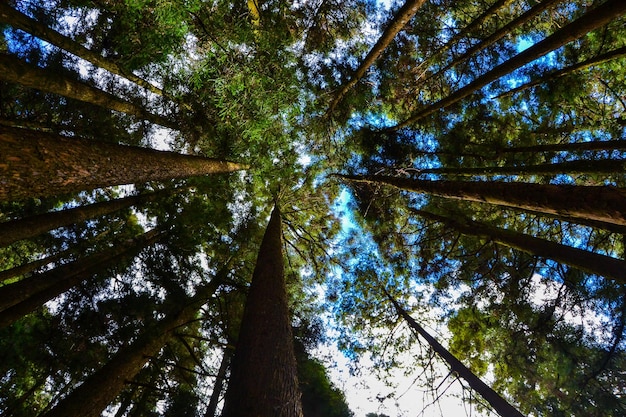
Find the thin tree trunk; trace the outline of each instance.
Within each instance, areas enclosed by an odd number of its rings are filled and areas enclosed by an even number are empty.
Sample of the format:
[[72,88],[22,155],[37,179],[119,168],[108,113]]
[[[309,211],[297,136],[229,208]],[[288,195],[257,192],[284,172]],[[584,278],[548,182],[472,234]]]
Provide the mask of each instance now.
[[564,220],[576,222],[576,219],[599,221],[624,226],[626,225],[626,189],[608,186],[578,186],[566,184],[544,184],[486,181],[475,182],[465,181],[433,181],[375,175],[365,176],[339,175],[340,178],[358,182],[388,184],[401,189],[452,199],[486,203],[551,215]]
[[138,117],[171,129],[178,130],[179,126],[175,123],[161,116],[155,115],[132,103],[123,100],[109,93],[67,76],[63,74],[29,64],[14,56],[4,53],[0,53],[0,79],[42,91],[59,95]]
[[387,47],[393,40],[396,35],[403,29],[408,22],[416,13],[420,7],[424,4],[425,0],[407,0],[389,23],[381,36],[363,60],[348,82],[344,84],[336,94],[334,99],[329,106],[327,114],[331,114],[347,93],[366,73]]
[[0,285],[11,279],[15,277],[18,277],[27,273],[35,270],[63,258],[71,252],[71,250],[66,250],[56,254],[40,259],[18,266],[11,268],[6,270],[0,271]]
[[157,95],[163,96],[163,91],[154,85],[130,72],[125,71],[114,62],[107,60],[99,54],[92,51],[86,48],[79,43],[46,26],[4,3],[0,1],[0,22],[7,24],[15,28],[20,29],[71,53],[97,66],[131,81]]
[[626,170],[626,160],[604,159],[598,160],[584,160],[568,161],[551,164],[544,164],[524,166],[479,167],[465,168],[430,168],[417,170],[419,174],[434,174],[447,175],[470,176],[518,175],[544,175],[567,174],[573,175],[588,174],[618,174],[623,175]]
[[397,125],[388,129],[393,131],[411,124],[441,109],[451,106],[492,82],[524,65],[529,63],[599,27],[606,25],[626,12],[626,2],[622,0],[609,0],[554,33],[543,40],[504,62],[455,92],[435,103],[431,104]]
[[113,247],[70,263],[62,265],[52,270],[31,276],[15,283],[0,287],[0,329],[8,326],[25,315],[35,310],[48,301],[67,291],[82,282],[89,279],[96,273],[111,265],[117,264],[123,258],[135,253],[142,248],[155,243],[165,236],[165,232],[155,229],[140,236]]
[[511,153],[517,153],[526,152],[530,153],[547,152],[571,152],[588,151],[611,150],[626,150],[626,140],[610,140],[608,141],[594,141],[569,143],[547,144],[508,148],[498,149],[496,154]]
[[208,405],[203,417],[215,417],[216,415],[217,408],[223,388],[226,377],[226,373],[228,369],[230,362],[232,354],[230,348],[225,348],[218,372],[216,376],[215,381]]
[[302,417],[301,401],[293,343],[293,339],[284,278],[284,265],[282,247],[281,219],[279,209],[275,207],[263,238],[247,299],[238,340],[234,356],[231,362],[231,375],[226,393],[222,417],[253,417],[262,416],[285,417]]
[[97,217],[116,212],[125,208],[153,201],[162,196],[169,190],[159,192],[147,193],[108,201],[91,204],[74,208],[40,214],[25,218],[13,220],[8,222],[0,223],[0,247],[6,246],[12,243],[23,239],[27,239],[57,228],[85,221]]
[[144,333],[130,346],[120,349],[106,365],[89,377],[79,386],[63,399],[51,410],[41,417],[99,417],[101,413],[116,397],[128,381],[132,380],[145,365],[150,357],[156,356],[171,337],[177,328],[184,325],[194,318],[201,306],[222,282],[216,279],[199,289],[189,303],[174,314],[168,316],[152,328]]
[[243,166],[230,162],[194,156],[130,146],[113,144],[19,129],[0,127],[0,197],[0,201],[14,201],[31,197],[52,196],[64,193],[83,191],[109,186],[229,172],[242,169]]
[[416,334],[425,339],[433,350],[450,366],[450,370],[466,381],[472,389],[483,397],[500,416],[505,417],[525,417],[517,409],[485,383],[443,346],[410,316],[388,292],[383,289],[386,295],[393,305],[398,315],[403,318]]
[[439,222],[465,235],[487,238],[499,244],[536,256],[553,260],[570,266],[585,272],[612,279],[621,284],[626,284],[626,262],[616,258],[591,252],[581,249],[561,244],[510,230],[495,227],[467,219],[456,219],[439,215],[421,210],[412,209],[411,212],[425,218]]

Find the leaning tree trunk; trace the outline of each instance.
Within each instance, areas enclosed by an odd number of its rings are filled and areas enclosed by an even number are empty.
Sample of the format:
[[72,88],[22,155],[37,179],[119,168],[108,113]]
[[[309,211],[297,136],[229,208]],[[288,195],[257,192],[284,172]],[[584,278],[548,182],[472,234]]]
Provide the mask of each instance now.
[[564,184],[543,184],[488,181],[434,181],[375,175],[364,176],[340,175],[338,177],[358,182],[388,184],[404,190],[433,195],[451,199],[486,203],[525,210],[530,212],[543,213],[568,221],[576,222],[578,218],[583,221],[591,220],[626,226],[626,189],[606,186],[579,186]]
[[189,302],[176,313],[169,315],[143,334],[132,344],[119,350],[110,361],[94,374],[89,377],[79,386],[42,417],[99,417],[104,409],[110,404],[124,387],[127,382],[132,380],[145,365],[150,357],[156,356],[161,349],[173,335],[173,331],[192,320],[206,300],[217,288],[221,283],[219,279],[214,279],[196,292]]
[[166,232],[155,229],[140,236],[117,245],[113,247],[70,263],[59,266],[49,271],[43,272],[2,287],[0,287],[0,329],[8,326],[25,315],[35,310],[48,301],[56,297],[82,282],[89,279],[96,273],[103,270],[109,266],[118,264],[124,258],[135,253],[141,249],[157,242],[165,236]]
[[0,247],[6,246],[12,243],[23,239],[27,239],[57,228],[81,222],[115,212],[136,205],[142,204],[153,201],[169,192],[167,189],[163,191],[141,194],[118,199],[86,205],[69,209],[45,213],[11,221],[0,223]]
[[226,161],[130,146],[114,144],[20,129],[0,127],[0,197],[0,201],[13,201],[33,197],[52,196],[64,193],[83,191],[102,187],[132,183],[138,183],[229,172],[242,169],[241,165]]
[[218,373],[215,377],[215,381],[207,408],[204,413],[204,417],[215,417],[221,395],[232,355],[232,352],[227,346],[224,350]]
[[620,0],[609,0],[601,5],[560,29],[540,42],[509,59],[445,98],[424,108],[404,121],[388,129],[393,131],[411,124],[432,114],[438,110],[451,106],[492,82],[524,65],[533,61],[597,28],[606,25],[626,12],[626,1]]
[[121,99],[109,93],[67,76],[49,69],[43,69],[25,62],[17,57],[4,53],[0,53],[0,79],[42,91],[59,95],[131,115],[178,131],[179,125],[161,116],[153,114],[130,102]]
[[331,114],[347,93],[366,73],[387,47],[393,40],[396,35],[403,29],[408,22],[416,13],[420,7],[424,4],[425,0],[407,0],[403,6],[401,7],[388,25],[379,39],[366,56],[352,76],[349,81],[345,83],[335,95],[334,99],[329,106],[327,113]]
[[260,248],[247,299],[238,340],[234,356],[231,362],[231,374],[226,393],[222,417],[298,417],[302,417],[301,396],[298,383],[297,370],[284,276],[281,231],[281,219],[279,210],[276,206],[273,211]]
[[626,150],[626,140],[610,140],[606,141],[595,141],[581,142],[567,143],[547,144],[526,146],[498,149],[496,154],[513,153],[519,153],[526,152],[530,153],[549,152],[576,152],[587,151],[610,150]]
[[472,389],[482,396],[501,417],[525,417],[519,411],[506,400],[491,388],[469,369],[464,365],[451,353],[444,347],[410,316],[388,292],[383,289],[386,295],[394,306],[398,315],[404,319],[407,323],[418,335],[423,337],[434,351],[450,366],[451,371],[455,373],[466,381]]
[[54,254],[41,259],[38,259],[28,263],[11,268],[6,270],[0,271],[0,285],[11,279],[17,277],[21,276],[25,274],[36,270],[42,267],[58,260],[62,259],[73,251],[69,250],[66,250],[61,252]]
[[594,274],[612,279],[621,284],[626,284],[626,262],[616,258],[557,243],[510,230],[495,227],[467,219],[456,219],[431,213],[426,211],[413,209],[412,212],[424,218],[439,222],[465,235],[481,237],[489,239],[496,243],[536,256],[553,260],[588,273]]

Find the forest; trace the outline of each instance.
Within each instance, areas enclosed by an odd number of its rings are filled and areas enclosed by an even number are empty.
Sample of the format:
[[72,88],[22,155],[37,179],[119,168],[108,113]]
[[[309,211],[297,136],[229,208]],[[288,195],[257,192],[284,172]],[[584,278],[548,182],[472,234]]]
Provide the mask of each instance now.
[[[626,416],[626,2],[622,0],[49,0],[0,0],[0,417],[245,417]],[[366,405],[354,405],[357,393],[369,396]]]

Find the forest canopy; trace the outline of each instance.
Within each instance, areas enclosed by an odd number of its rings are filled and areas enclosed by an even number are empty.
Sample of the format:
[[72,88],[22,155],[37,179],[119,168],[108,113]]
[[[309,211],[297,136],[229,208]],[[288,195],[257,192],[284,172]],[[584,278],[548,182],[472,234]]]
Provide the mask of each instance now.
[[[7,0],[0,4],[0,416],[78,416],[331,417],[406,415],[553,416],[626,416],[626,261],[626,3],[622,0],[304,0],[296,2],[277,0]],[[359,393],[336,378],[338,363],[345,363],[352,378],[382,385],[365,406],[353,403]]]

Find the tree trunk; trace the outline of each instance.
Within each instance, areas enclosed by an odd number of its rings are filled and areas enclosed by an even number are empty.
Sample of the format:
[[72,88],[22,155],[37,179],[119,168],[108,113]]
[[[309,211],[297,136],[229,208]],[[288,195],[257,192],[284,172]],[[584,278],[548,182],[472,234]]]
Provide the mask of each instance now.
[[216,415],[217,408],[223,388],[226,377],[227,370],[228,370],[232,354],[230,349],[228,347],[224,349],[222,360],[215,381],[208,405],[203,417],[215,417]]
[[130,146],[113,144],[19,129],[0,127],[0,197],[0,201],[14,201],[31,197],[53,196],[63,193],[75,192],[116,185],[145,182],[229,172],[242,169],[241,165],[230,162],[194,156]]
[[571,175],[590,174],[617,174],[622,175],[626,170],[626,160],[604,159],[598,160],[585,160],[567,161],[558,163],[523,166],[480,167],[464,168],[435,168],[419,169],[417,174],[438,174],[443,175],[476,176],[513,175],[548,175],[567,174]]
[[48,301],[63,293],[82,282],[89,279],[97,272],[101,271],[108,266],[116,264],[123,258],[145,247],[155,243],[165,236],[165,232],[155,229],[136,238],[128,240],[111,248],[67,264],[62,265],[52,270],[40,273],[0,288],[0,329],[8,326],[20,318],[38,308]]
[[622,0],[609,0],[557,31],[540,42],[532,46],[489,71],[462,88],[439,101],[424,108],[406,120],[388,130],[395,130],[407,126],[439,110],[456,103],[492,82],[524,65],[529,63],[599,27],[606,25],[626,12],[626,2]]
[[49,264],[63,258],[71,252],[71,250],[66,250],[56,254],[40,259],[2,271],[0,271],[0,285],[13,278],[21,276],[29,272],[31,272],[41,267]]
[[402,189],[451,199],[493,204],[539,213],[545,213],[564,220],[576,222],[577,219],[597,221],[626,226],[626,189],[608,186],[577,186],[565,184],[544,184],[486,181],[475,182],[465,181],[433,181],[375,175],[363,176],[339,175],[339,177],[358,182],[387,184]]
[[22,30],[71,53],[91,63],[112,73],[127,79],[148,90],[157,95],[163,96],[163,91],[141,78],[130,72],[125,71],[115,63],[88,49],[73,40],[46,26],[4,3],[0,1],[0,22],[4,23],[18,29]]
[[144,119],[156,124],[176,130],[180,129],[177,124],[161,116],[155,115],[132,103],[123,100],[111,94],[80,81],[71,78],[59,72],[55,73],[49,69],[44,69],[27,63],[11,55],[4,53],[0,53],[0,79],[42,91],[51,93],[74,99],[135,116],[140,119]]
[[550,241],[510,230],[498,228],[467,219],[455,219],[420,210],[413,209],[412,212],[422,217],[439,222],[458,231],[462,234],[490,239],[494,242],[536,256],[553,260],[588,273],[594,274],[612,279],[621,284],[626,284],[626,263],[622,260]]
[[222,417],[253,417],[262,416],[285,417],[302,417],[301,399],[297,375],[297,369],[293,345],[293,339],[285,286],[282,247],[281,219],[279,209],[275,207],[263,238],[247,299],[238,340],[234,356],[231,362],[231,375],[226,393]]
[[403,6],[398,11],[391,21],[387,26],[379,39],[366,56],[348,82],[344,84],[336,94],[334,99],[329,106],[327,114],[331,114],[347,93],[366,73],[386,48],[393,40],[396,35],[401,31],[408,22],[416,13],[420,7],[424,4],[425,0],[407,0]]
[[0,223],[0,247],[6,246],[12,243],[23,239],[27,239],[57,228],[81,222],[115,212],[135,205],[142,204],[153,201],[166,194],[162,191],[132,196],[78,207],[69,209],[45,213],[21,219]]
[[610,150],[626,150],[626,140],[611,140],[607,141],[592,141],[584,142],[566,143],[548,144],[517,147],[500,149],[496,150],[498,154],[509,153],[517,153],[526,152],[530,153],[547,152],[574,152],[587,151]]
[[506,400],[493,390],[468,368],[464,365],[451,353],[445,348],[409,315],[388,292],[384,290],[387,297],[393,304],[397,314],[403,318],[416,334],[421,336],[427,341],[430,346],[450,367],[451,371],[466,381],[472,389],[482,396],[501,417],[523,417],[525,416],[521,413]]
[[99,417],[104,409],[110,404],[124,387],[128,380],[132,380],[139,371],[143,368],[150,357],[156,356],[161,349],[172,336],[174,330],[192,320],[206,300],[217,288],[222,282],[215,279],[199,289],[189,303],[174,314],[169,315],[143,334],[132,344],[119,350],[110,361],[94,374],[89,377],[56,405],[53,409],[46,413],[41,417]]

